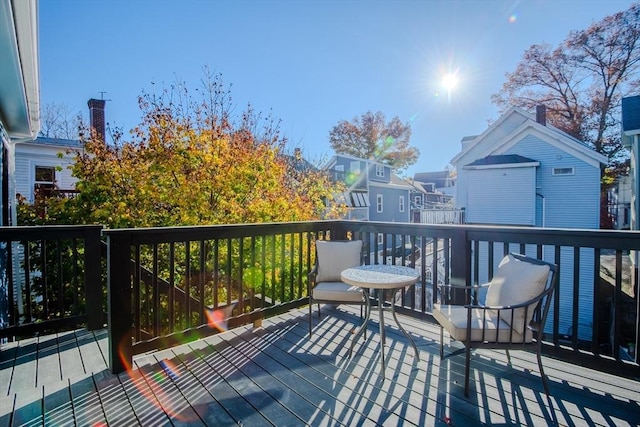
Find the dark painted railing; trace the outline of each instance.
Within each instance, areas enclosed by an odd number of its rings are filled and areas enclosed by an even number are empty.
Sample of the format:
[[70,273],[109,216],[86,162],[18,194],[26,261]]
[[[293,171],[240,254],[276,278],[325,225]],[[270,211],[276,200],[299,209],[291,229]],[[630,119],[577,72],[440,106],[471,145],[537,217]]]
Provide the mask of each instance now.
[[129,367],[132,354],[165,347],[242,324],[256,322],[265,317],[281,313],[306,304],[307,275],[314,261],[313,241],[318,238],[345,237],[339,230],[340,222],[307,222],[276,224],[250,224],[221,226],[145,229],[105,230],[109,245],[108,260],[109,291],[108,296],[110,345],[109,354],[112,370],[118,372]]
[[[0,314],[3,320],[0,337],[24,336],[84,324],[91,328],[103,326],[103,306],[107,304],[110,335],[110,367],[115,373],[129,367],[133,354],[171,345],[287,311],[306,304],[307,274],[315,261],[314,239],[357,238],[364,240],[364,262],[411,265],[421,273],[419,283],[402,291],[394,302],[398,311],[432,322],[431,305],[442,297],[433,283],[479,283],[489,280],[505,253],[520,252],[559,264],[560,284],[546,329],[545,353],[624,376],[639,377],[637,345],[640,341],[637,289],[629,280],[628,252],[640,250],[639,232],[363,222],[351,221],[322,221],[318,222],[140,229],[104,230],[108,244],[106,273],[100,260],[100,227],[0,227]],[[108,273],[109,290],[106,304],[102,296],[104,274]]]
[[[502,257],[509,252],[523,253],[556,262],[560,269],[560,289],[555,295],[553,311],[546,329],[545,353],[624,375],[639,375],[635,347],[638,342],[638,301],[631,286],[625,279],[629,274],[623,262],[630,250],[640,250],[640,233],[593,230],[545,229],[535,228],[409,224],[345,221],[106,231],[110,244],[110,305],[111,365],[114,372],[127,368],[132,354],[177,343],[243,323],[247,323],[306,304],[306,275],[314,261],[313,240],[317,238],[359,238],[365,242],[365,263],[409,264],[420,271],[421,279],[416,285],[404,290],[395,302],[399,311],[431,321],[431,307],[441,296],[433,288],[434,283],[477,283],[489,280]],[[135,269],[124,268],[133,258]]]
[[0,338],[4,339],[58,331],[67,328],[85,326],[91,329],[103,328],[105,314],[103,308],[104,297],[100,247],[102,226],[43,226],[39,227],[0,227]]

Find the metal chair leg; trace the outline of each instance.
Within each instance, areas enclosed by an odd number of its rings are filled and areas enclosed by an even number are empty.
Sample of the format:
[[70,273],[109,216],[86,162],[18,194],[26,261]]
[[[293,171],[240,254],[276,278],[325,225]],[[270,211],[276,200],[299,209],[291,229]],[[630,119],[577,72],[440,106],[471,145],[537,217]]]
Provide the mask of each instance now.
[[313,304],[311,300],[309,303],[309,335],[311,338],[312,334],[312,322],[313,324],[312,315],[312,306]]
[[469,398],[469,385],[470,363],[470,356],[471,350],[470,346],[466,346],[466,351],[465,372],[465,379],[464,394],[465,398]]
[[544,372],[541,357],[541,353],[539,348],[537,352],[537,356],[538,364],[544,389],[547,396],[548,398],[550,395],[548,381]]
[[440,328],[440,360],[444,359],[443,358],[443,340],[444,334],[443,330],[444,330],[442,326]]

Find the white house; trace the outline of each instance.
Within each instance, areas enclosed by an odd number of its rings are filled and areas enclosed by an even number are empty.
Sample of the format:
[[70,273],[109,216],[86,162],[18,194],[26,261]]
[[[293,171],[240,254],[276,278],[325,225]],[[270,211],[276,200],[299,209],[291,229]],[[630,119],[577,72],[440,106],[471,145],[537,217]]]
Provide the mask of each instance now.
[[[38,6],[35,0],[14,1],[8,0],[0,0],[0,226],[15,225],[15,161],[14,151],[17,144],[34,140],[40,129],[40,112],[38,58]],[[14,271],[18,271],[17,257],[10,257],[9,247],[6,242],[0,242],[0,329],[8,323],[9,291],[10,281],[8,275],[9,263],[14,262]],[[16,292],[17,297],[21,298],[22,292]]]
[[2,144],[0,164],[2,172],[0,176],[0,225],[15,225],[15,212],[12,208],[15,198],[14,148],[16,144],[34,140],[40,129],[40,103],[39,94],[40,90],[38,64],[38,6],[35,0],[16,1],[0,0],[0,65],[1,72],[0,85],[0,139]]
[[[546,123],[544,108],[538,108],[535,116],[517,108],[508,111],[479,136],[463,140],[462,150],[450,162],[457,168],[456,208],[465,210],[466,223],[538,227],[599,229],[600,211],[600,168],[608,159],[580,141]],[[590,339],[592,327],[590,321],[593,308],[593,277],[593,250],[582,250],[579,271],[580,290],[579,301],[579,338]],[[559,316],[561,333],[572,334],[571,330],[563,330],[564,325],[571,325],[573,288],[573,252],[562,247],[561,253],[563,269],[560,278],[561,309]],[[545,248],[544,258],[553,262],[553,248]],[[494,248],[496,264],[501,258],[501,248]],[[488,246],[481,246],[480,257],[488,256]],[[487,271],[481,271],[478,278],[482,282],[487,279]],[[533,246],[526,251],[535,252]]]
[[82,149],[81,143],[77,140],[49,138],[38,137],[36,140],[17,144],[15,148],[15,192],[26,198],[28,202],[33,203],[36,189],[47,194],[52,190],[67,191],[75,190],[76,178],[72,177],[70,168],[74,161],[77,151]]

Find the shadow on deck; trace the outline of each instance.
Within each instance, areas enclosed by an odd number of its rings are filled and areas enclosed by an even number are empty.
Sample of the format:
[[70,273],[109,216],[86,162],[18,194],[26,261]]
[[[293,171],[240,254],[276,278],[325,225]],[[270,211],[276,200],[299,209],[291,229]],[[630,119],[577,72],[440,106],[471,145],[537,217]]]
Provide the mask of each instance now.
[[[262,328],[243,327],[166,350],[134,357],[134,370],[118,375],[109,374],[105,360],[107,343],[105,329],[94,333],[83,330],[39,337],[3,345],[0,354],[0,425],[182,425],[430,425],[608,425],[637,425],[640,418],[640,382],[617,377],[544,357],[545,370],[549,376],[552,397],[549,401],[543,392],[534,354],[512,351],[510,366],[504,351],[476,351],[472,360],[471,398],[463,397],[464,356],[455,354],[439,360],[439,329],[433,325],[403,316],[399,319],[415,340],[420,354],[420,362],[415,362],[412,348],[398,329],[388,326],[386,381],[380,377],[377,323],[370,323],[366,339],[356,344],[353,358],[347,358],[354,325],[359,325],[358,309],[342,306],[331,310],[329,315],[317,320],[313,336],[308,338],[308,313],[306,308],[265,320]],[[463,347],[454,341],[451,348],[445,345],[445,355]]]

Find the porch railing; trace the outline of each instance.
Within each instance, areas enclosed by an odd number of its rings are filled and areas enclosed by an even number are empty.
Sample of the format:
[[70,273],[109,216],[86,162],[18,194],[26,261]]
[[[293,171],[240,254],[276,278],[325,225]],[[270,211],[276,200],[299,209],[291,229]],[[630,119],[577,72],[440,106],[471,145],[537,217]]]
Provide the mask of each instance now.
[[[365,242],[365,263],[401,263],[419,269],[421,279],[415,286],[405,289],[395,303],[399,311],[431,321],[431,305],[442,297],[432,284],[455,282],[478,283],[489,280],[502,257],[509,252],[519,252],[556,262],[560,269],[560,287],[546,331],[546,353],[624,375],[638,374],[638,300],[624,263],[629,251],[640,250],[640,232],[475,226],[408,224],[349,221],[327,221],[323,222],[105,231],[109,241],[110,308],[111,364],[113,371],[125,370],[132,354],[167,345],[243,323],[255,322],[264,317],[306,304],[306,275],[314,261],[313,240],[317,238],[359,238]],[[122,268],[132,258],[138,267],[133,269]],[[411,249],[396,253],[398,247]]]
[[90,330],[103,327],[105,314],[103,307],[104,300],[100,249],[102,226],[43,226],[39,227],[0,227],[0,339],[4,339],[58,331],[62,329],[86,325]]

